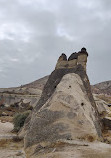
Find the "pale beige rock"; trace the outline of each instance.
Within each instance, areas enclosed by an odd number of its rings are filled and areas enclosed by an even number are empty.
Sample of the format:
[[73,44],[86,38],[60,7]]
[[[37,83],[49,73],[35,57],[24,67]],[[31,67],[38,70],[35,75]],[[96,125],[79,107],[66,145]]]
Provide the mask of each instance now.
[[[41,149],[44,154],[44,150],[48,148],[50,150],[51,146],[55,143],[60,140],[62,144],[63,142],[64,144],[64,140],[86,140],[92,142],[92,141],[99,140],[99,135],[101,131],[100,127],[98,123],[98,119],[94,108],[89,100],[87,93],[84,86],[83,82],[80,77],[80,76],[74,73],[71,73],[64,76],[63,77],[60,83],[58,84],[54,93],[40,109],[39,111],[32,114],[30,125],[25,137],[25,145],[27,156],[28,157],[34,157],[34,151],[35,153]],[[66,155],[69,154],[69,157],[71,157],[70,152],[70,148],[68,151],[68,145],[67,148],[67,154],[63,151],[63,154],[55,153],[58,154],[54,157],[60,158],[64,157]],[[43,153],[42,157],[47,158],[52,156],[50,155],[44,155]],[[77,151],[73,151],[72,156],[74,156],[76,152]],[[78,151],[79,156],[82,155]],[[52,149],[53,152],[56,149]],[[55,155],[54,153],[53,156]]]
[[81,62],[87,62],[87,54],[82,54],[82,53],[78,55],[78,63]]
[[73,67],[77,66],[77,59],[73,59],[73,60],[68,61],[68,68],[75,68]]
[[60,69],[65,68],[68,66],[68,61],[62,60],[63,61],[58,61],[56,65],[56,69]]
[[79,54],[78,57],[78,64],[82,65],[84,68],[85,71],[86,69],[87,58],[87,54]]
[[70,61],[65,60],[64,61],[62,56],[59,57],[59,58],[56,65],[55,69],[71,68],[75,68],[77,65],[78,64],[82,65],[85,71],[86,71],[87,57],[88,55],[85,53],[78,53],[78,55],[77,59],[69,60]]
[[3,112],[2,111],[2,116],[7,116],[7,113]]
[[11,131],[12,131],[14,126],[13,125],[13,124],[9,122],[5,122],[5,123],[0,122],[0,139],[4,138],[6,136],[14,136],[16,134],[12,134]]
[[63,123],[68,124],[69,128],[70,128],[69,130],[71,131],[72,139],[85,137],[86,136],[90,134],[96,139],[98,138],[96,129],[94,125],[94,122],[96,122],[95,113],[95,111],[90,102],[85,91],[82,90],[81,87],[84,87],[81,79],[79,76],[79,75],[72,73],[73,74],[68,74],[64,76],[60,83],[57,87],[55,92],[48,102],[39,110],[41,111],[47,107],[47,104],[49,104],[48,108],[46,109],[53,111],[62,111],[65,113],[65,117],[58,120],[56,123]]

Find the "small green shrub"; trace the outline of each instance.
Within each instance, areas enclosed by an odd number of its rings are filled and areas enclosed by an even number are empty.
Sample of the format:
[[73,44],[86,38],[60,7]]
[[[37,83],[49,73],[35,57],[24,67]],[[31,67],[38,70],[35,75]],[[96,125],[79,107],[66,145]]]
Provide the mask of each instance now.
[[22,126],[23,128],[24,123],[30,112],[31,111],[25,111],[27,112],[19,113],[15,114],[14,118],[13,119],[14,127],[14,131],[17,132],[19,131]]

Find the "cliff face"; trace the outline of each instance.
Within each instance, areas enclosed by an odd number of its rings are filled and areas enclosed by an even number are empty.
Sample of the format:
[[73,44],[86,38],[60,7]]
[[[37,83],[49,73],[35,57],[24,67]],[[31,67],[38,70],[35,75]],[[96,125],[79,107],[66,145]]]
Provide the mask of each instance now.
[[10,121],[10,117],[12,118],[16,112],[22,112],[27,110],[31,110],[37,103],[40,98],[41,94],[42,91],[38,89],[27,88],[23,88],[19,87],[17,88],[4,88],[0,89],[0,114],[1,118],[3,116],[4,118],[4,113],[7,117],[7,121],[9,119]]
[[24,102],[24,103],[28,103],[32,106],[34,106],[34,105],[40,98],[42,91],[39,89],[27,88],[23,88],[19,87],[17,88],[1,88],[0,91],[0,106],[3,105],[9,107],[12,105],[18,104]]
[[14,105],[18,105],[19,107],[19,104],[24,103],[24,104],[26,103],[30,105],[31,106],[35,106],[38,101],[40,98],[43,88],[47,81],[49,76],[46,76],[40,79],[25,85],[20,86],[22,87],[6,88],[0,88],[0,108],[3,104],[5,107],[9,107],[13,105],[14,107]]
[[37,154],[38,156],[42,154],[42,150],[44,149],[44,154],[52,146],[58,142],[62,142],[70,140],[84,140],[93,141],[99,139],[101,136],[101,128],[99,120],[98,114],[94,100],[92,95],[89,81],[86,73],[82,65],[80,64],[73,68],[55,69],[49,77],[48,81],[44,87],[41,97],[35,108],[30,116],[27,120],[26,125],[27,129],[25,139],[25,145],[27,157],[33,157]]

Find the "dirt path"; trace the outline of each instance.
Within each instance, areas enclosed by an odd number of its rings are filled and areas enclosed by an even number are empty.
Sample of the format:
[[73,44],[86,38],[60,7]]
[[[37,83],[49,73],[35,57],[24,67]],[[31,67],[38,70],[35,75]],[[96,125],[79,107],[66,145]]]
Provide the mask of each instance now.
[[16,138],[15,140],[16,136],[16,135],[10,132],[13,130],[13,124],[8,122],[4,123],[0,122],[0,158],[25,158],[25,156],[23,148],[23,141],[18,141]]

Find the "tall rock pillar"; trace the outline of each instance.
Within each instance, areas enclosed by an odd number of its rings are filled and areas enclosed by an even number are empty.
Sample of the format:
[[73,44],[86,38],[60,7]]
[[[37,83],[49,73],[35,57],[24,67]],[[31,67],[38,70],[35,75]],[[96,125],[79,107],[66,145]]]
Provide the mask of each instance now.
[[79,64],[83,66],[83,67],[86,72],[86,67],[88,54],[86,50],[86,48],[82,48],[80,52],[78,54],[78,66]]

